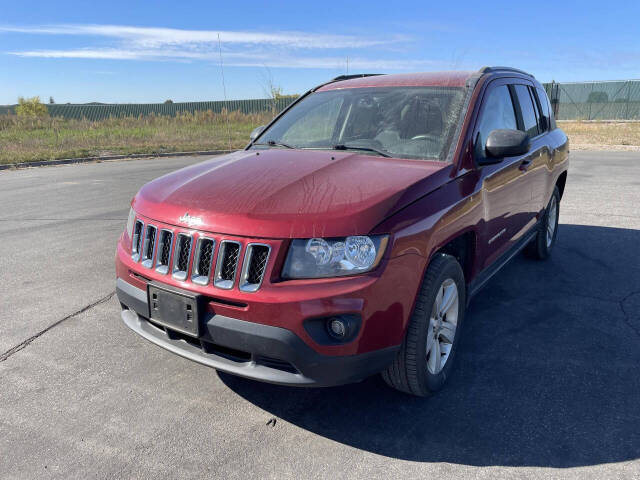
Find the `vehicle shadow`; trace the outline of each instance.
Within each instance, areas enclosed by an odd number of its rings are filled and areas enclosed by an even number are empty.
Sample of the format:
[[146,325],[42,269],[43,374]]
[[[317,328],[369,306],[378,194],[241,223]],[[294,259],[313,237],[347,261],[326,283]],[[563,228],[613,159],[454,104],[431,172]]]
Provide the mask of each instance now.
[[389,457],[417,461],[478,465],[569,467],[625,461],[640,458],[640,259],[640,230],[562,224],[553,257],[542,263],[519,256],[496,276],[471,302],[454,373],[445,389],[430,398],[416,398],[389,390],[377,376],[358,384],[324,389],[298,389],[263,384],[220,373],[221,380],[240,396],[283,420],[338,442]]

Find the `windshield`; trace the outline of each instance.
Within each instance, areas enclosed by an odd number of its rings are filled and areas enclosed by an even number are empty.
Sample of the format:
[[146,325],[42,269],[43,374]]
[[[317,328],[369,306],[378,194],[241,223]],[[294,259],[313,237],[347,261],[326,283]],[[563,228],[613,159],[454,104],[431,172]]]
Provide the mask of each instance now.
[[356,88],[312,93],[291,108],[256,140],[255,146],[284,148],[358,150],[363,154],[388,156],[404,158],[445,160],[462,109],[464,90],[458,87],[386,87],[382,88]]

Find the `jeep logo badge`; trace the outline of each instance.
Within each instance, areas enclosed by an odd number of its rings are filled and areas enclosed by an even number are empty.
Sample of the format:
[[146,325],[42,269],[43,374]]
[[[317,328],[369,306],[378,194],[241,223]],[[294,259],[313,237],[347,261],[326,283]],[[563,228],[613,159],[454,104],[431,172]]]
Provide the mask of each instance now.
[[191,216],[188,212],[183,215],[184,216],[179,217],[178,221],[182,223],[186,224],[191,227],[196,227],[202,225],[203,221],[202,221],[201,217],[197,217]]

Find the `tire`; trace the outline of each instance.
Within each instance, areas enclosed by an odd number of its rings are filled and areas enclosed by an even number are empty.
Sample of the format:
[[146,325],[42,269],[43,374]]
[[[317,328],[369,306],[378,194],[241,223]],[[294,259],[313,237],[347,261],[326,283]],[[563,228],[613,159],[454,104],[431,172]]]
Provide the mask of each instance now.
[[[451,373],[463,323],[466,304],[466,290],[463,271],[456,259],[452,256],[444,254],[437,254],[428,267],[417,297],[415,307],[409,323],[405,337],[397,356],[389,367],[382,372],[382,377],[387,384],[393,388],[415,396],[426,396],[441,389]],[[457,295],[457,302],[448,309],[446,315],[440,318],[436,311],[437,299],[444,300],[451,292],[454,284]],[[436,353],[434,340],[436,336],[440,337]],[[455,327],[453,335],[449,324],[453,323],[455,313]],[[445,339],[452,335],[453,339]]]
[[550,200],[546,208],[536,236],[525,248],[525,254],[531,258],[542,260],[547,259],[550,255],[553,248],[556,242],[558,230],[558,223],[560,207],[560,194],[556,185],[553,192]]

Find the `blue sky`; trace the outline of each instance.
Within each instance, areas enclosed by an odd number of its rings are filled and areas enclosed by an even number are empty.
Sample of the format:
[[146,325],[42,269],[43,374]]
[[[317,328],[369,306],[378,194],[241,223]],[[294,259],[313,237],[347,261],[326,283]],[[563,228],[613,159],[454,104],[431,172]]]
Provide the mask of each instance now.
[[364,1],[284,2],[111,0],[107,1],[2,1],[0,12],[0,104],[15,103],[18,96],[38,95],[45,101],[52,95],[57,102],[141,102],[221,100],[223,96],[219,54],[222,50],[227,99],[262,98],[269,82],[281,87],[285,93],[299,93],[334,76],[348,72],[400,72],[480,68],[486,64],[515,66],[534,73],[540,81],[571,81],[640,78],[640,2],[607,3],[585,0],[577,2],[495,2]]

